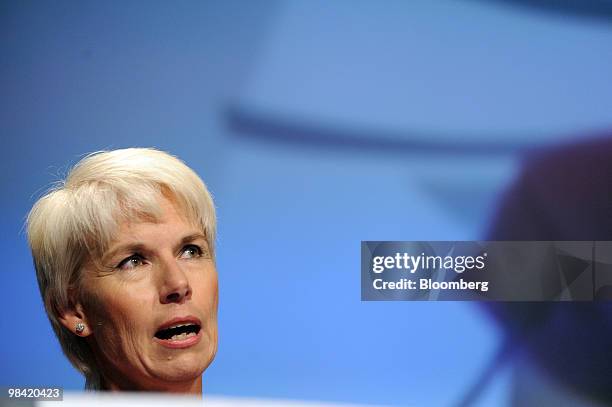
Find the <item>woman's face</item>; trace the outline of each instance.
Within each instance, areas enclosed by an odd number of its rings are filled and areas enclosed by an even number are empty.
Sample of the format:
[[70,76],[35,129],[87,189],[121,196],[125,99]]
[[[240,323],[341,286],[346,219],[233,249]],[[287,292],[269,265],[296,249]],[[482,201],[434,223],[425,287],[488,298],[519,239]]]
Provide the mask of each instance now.
[[121,224],[117,238],[103,257],[102,264],[113,269],[100,270],[93,266],[85,267],[81,288],[82,311],[91,334],[87,337],[96,357],[106,384],[109,388],[130,390],[145,389],[164,391],[201,392],[201,375],[214,358],[217,347],[217,325],[218,283],[216,269],[206,240],[199,227],[192,226],[175,208],[169,200],[162,199],[163,216],[157,222],[135,221]]

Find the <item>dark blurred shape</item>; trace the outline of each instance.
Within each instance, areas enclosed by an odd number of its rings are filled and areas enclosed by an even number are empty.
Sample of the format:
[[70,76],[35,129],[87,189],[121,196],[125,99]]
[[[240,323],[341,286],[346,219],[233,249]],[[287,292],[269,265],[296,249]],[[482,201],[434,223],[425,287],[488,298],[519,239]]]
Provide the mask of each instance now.
[[595,295],[595,299],[599,301],[608,301],[612,300],[612,286],[607,285],[609,286],[605,286],[598,289]]
[[608,0],[497,0],[503,2],[533,8],[545,12],[571,16],[601,20],[610,22],[612,19],[612,1]]
[[[527,157],[521,175],[507,193],[488,234],[488,240],[612,240],[612,138],[605,137],[534,152]],[[612,303],[603,302],[505,303],[484,303],[485,308],[497,319],[503,328],[507,338],[513,338],[513,346],[523,347],[530,358],[566,388],[595,401],[612,404]],[[611,298],[612,289],[598,290],[597,299]]]
[[491,240],[612,240],[612,138],[597,138],[587,142],[566,144],[549,150],[537,150],[529,154],[519,179],[506,194],[500,210],[488,234]]
[[264,141],[276,142],[299,147],[310,147],[328,150],[353,151],[365,151],[369,153],[402,154],[420,152],[427,152],[468,155],[482,155],[489,156],[493,154],[522,153],[534,148],[522,142],[516,142],[512,134],[499,134],[493,137],[488,137],[491,141],[487,143],[481,142],[482,137],[478,137],[476,141],[469,141],[471,137],[452,137],[452,139],[463,139],[462,143],[448,143],[449,137],[435,133],[429,133],[418,130],[397,132],[372,129],[352,128],[323,124],[311,124],[299,119],[255,112],[240,106],[231,106],[225,112],[226,123],[233,136],[254,138]]

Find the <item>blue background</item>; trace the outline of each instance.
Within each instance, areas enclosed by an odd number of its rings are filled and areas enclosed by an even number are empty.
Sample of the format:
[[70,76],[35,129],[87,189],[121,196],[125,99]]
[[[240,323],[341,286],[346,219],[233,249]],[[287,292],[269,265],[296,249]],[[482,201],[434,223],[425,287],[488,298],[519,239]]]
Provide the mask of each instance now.
[[[58,385],[80,390],[84,382],[63,356],[44,313],[23,228],[25,216],[37,198],[87,152],[135,146],[154,146],[179,156],[200,174],[212,191],[218,211],[218,268],[220,277],[219,354],[205,375],[206,394],[386,404],[447,405],[459,399],[495,352],[501,338],[499,328],[471,303],[368,303],[360,301],[359,253],[361,240],[465,240],[482,238],[501,195],[517,174],[522,155],[527,149],[594,134],[612,125],[612,28],[608,22],[490,1],[335,2],[265,1],[255,2],[1,2],[0,7],[0,177],[2,189],[1,245],[4,259],[0,355],[0,385]],[[508,389],[502,373],[485,395],[495,402],[503,401]]]

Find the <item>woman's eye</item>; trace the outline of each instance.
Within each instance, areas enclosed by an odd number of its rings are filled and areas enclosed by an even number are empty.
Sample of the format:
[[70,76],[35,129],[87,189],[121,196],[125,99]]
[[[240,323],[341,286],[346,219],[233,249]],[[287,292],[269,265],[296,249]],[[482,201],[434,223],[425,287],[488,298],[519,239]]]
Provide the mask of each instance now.
[[125,270],[132,269],[139,266],[143,265],[145,263],[143,262],[144,258],[140,255],[136,254],[129,257],[123,260],[117,267],[117,268]]
[[182,253],[181,258],[194,258],[201,257],[202,255],[202,250],[199,246],[193,245],[189,245],[184,248]]

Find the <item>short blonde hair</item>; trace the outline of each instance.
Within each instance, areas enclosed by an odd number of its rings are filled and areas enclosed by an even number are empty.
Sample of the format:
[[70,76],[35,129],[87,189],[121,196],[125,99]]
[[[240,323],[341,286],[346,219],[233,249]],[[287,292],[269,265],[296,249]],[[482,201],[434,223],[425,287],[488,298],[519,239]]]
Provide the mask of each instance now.
[[59,182],[34,205],[27,218],[27,231],[42,299],[52,326],[65,354],[71,362],[86,377],[86,389],[101,389],[100,375],[93,355],[86,341],[65,328],[59,319],[63,311],[71,307],[70,291],[79,289],[81,269],[85,261],[99,259],[108,248],[123,221],[136,217],[142,219],[157,219],[161,216],[160,199],[165,196],[171,198],[189,221],[200,226],[207,239],[213,254],[216,229],[215,210],[211,196],[203,182],[194,171],[177,158],[167,153],[151,148],[130,148],[118,150],[95,152],[82,159],[69,173],[65,180]]

